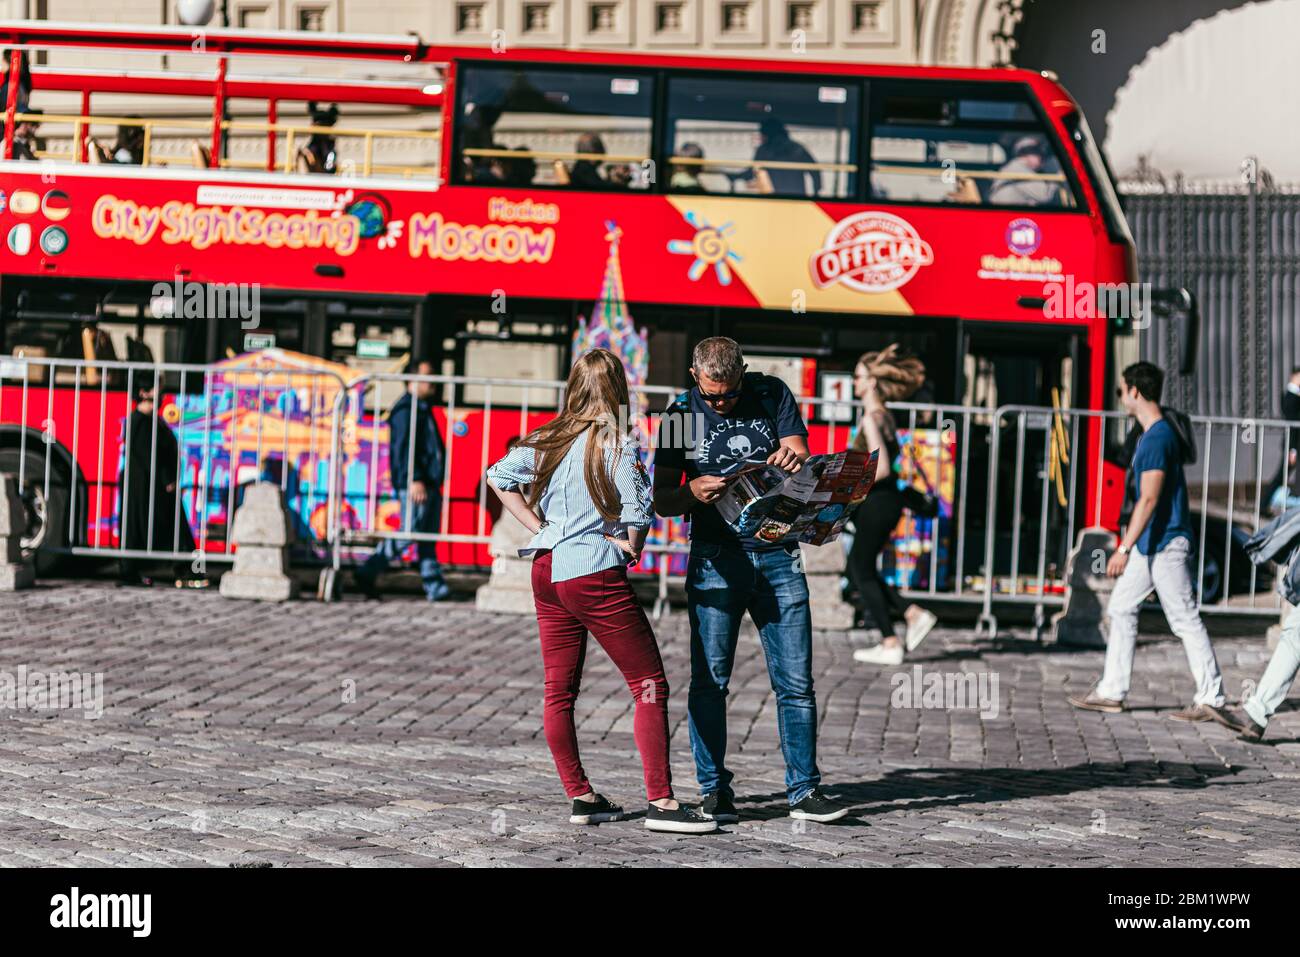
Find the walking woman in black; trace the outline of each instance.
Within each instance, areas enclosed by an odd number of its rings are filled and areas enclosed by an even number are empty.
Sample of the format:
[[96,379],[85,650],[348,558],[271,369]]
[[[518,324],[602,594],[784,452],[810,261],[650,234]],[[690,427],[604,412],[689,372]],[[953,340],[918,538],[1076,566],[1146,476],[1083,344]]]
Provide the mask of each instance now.
[[[880,449],[875,485],[854,514],[854,538],[847,562],[847,573],[858,594],[858,612],[868,627],[877,627],[884,636],[880,644],[854,652],[854,659],[860,662],[883,665],[897,665],[903,662],[906,652],[916,649],[938,621],[930,611],[904,601],[895,588],[883,579],[878,568],[879,555],[890,541],[905,507],[895,470],[900,451],[894,420],[885,405],[886,401],[902,401],[911,397],[924,382],[926,368],[918,358],[906,354],[896,343],[881,351],[865,353],[859,360],[854,375],[855,396],[863,402],[852,446],[859,450]],[[900,618],[907,624],[902,640],[894,632],[894,622]]]

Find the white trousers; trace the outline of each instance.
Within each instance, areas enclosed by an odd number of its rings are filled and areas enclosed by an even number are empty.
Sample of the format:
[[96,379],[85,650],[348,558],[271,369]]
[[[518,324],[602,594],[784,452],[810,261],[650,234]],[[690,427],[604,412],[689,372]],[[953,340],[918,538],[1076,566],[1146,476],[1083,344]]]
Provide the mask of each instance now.
[[1296,606],[1288,614],[1283,626],[1279,643],[1256,690],[1244,703],[1244,709],[1261,728],[1267,726],[1269,719],[1285,699],[1288,691],[1300,669],[1300,606]]
[[1196,686],[1194,703],[1222,707],[1225,702],[1222,677],[1208,634],[1200,617],[1189,567],[1190,541],[1180,536],[1152,557],[1133,552],[1111,595],[1108,610],[1110,623],[1104,673],[1095,693],[1104,698],[1122,701],[1128,695],[1138,630],[1138,613],[1141,605],[1154,589],[1173,633],[1182,641]]

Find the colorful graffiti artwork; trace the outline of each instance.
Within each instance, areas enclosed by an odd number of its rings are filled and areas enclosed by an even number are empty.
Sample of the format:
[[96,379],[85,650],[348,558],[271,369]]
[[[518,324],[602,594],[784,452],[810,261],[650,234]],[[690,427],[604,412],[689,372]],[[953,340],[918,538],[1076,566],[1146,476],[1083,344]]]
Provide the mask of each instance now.
[[892,548],[886,550],[882,558],[882,571],[886,580],[898,587],[913,589],[929,589],[933,575],[938,589],[949,588],[953,571],[952,527],[956,472],[955,464],[956,440],[953,429],[916,428],[897,430],[900,454],[894,465],[901,486],[911,486],[922,492],[932,490],[938,500],[939,512],[935,518],[923,518],[905,510],[896,529]]
[[[324,541],[327,535],[334,407],[340,388],[350,388],[358,373],[344,366],[276,348],[237,356],[215,365],[200,381],[186,383],[186,390],[164,396],[160,404],[161,419],[172,429],[180,449],[179,488],[182,505],[199,548],[225,550],[232,517],[241,502],[244,487],[259,480],[280,484],[296,535],[301,542]],[[375,431],[357,423],[358,389],[345,400],[349,411],[339,437],[339,452],[348,465],[344,475],[353,480],[358,469],[367,470],[377,459],[386,477],[386,427],[380,427],[381,450],[371,450],[368,440]],[[120,491],[113,514],[120,514]],[[119,475],[125,464],[119,451]],[[344,498],[345,511],[354,503]]]

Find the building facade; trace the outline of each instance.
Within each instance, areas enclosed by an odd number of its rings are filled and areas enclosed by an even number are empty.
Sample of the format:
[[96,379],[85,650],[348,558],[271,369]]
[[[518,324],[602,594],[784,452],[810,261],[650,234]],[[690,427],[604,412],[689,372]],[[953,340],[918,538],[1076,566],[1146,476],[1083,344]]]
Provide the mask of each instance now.
[[[224,15],[231,26],[251,29],[404,34],[413,31],[431,43],[489,43],[494,39],[514,45],[641,49],[668,53],[757,55],[985,65],[1006,60],[1023,0],[223,0],[216,0],[213,24],[220,25]],[[91,0],[0,0],[0,13],[7,17],[87,22],[177,24],[176,0],[119,0],[110,6]]]

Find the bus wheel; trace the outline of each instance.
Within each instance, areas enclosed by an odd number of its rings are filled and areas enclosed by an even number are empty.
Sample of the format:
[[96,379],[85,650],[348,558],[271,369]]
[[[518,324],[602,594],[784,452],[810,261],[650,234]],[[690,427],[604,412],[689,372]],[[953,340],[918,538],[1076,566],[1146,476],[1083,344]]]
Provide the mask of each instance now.
[[35,569],[38,575],[50,574],[65,557],[62,551],[68,545],[68,516],[70,493],[64,477],[58,470],[51,470],[49,494],[44,489],[45,465],[42,455],[30,451],[23,455],[17,448],[0,448],[0,471],[18,475],[22,463],[24,480],[21,492],[21,497],[27,513],[27,528],[20,541],[24,557],[34,556]]

